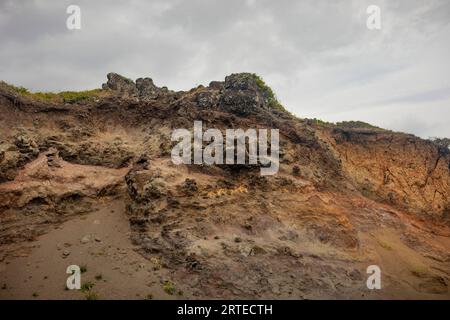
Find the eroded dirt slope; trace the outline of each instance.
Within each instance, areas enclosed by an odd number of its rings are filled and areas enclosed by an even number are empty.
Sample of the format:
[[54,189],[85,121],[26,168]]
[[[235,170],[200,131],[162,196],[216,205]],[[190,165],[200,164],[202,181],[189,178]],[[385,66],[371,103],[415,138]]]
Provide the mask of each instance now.
[[[63,251],[68,250],[74,259],[71,263],[88,263],[100,274],[103,265],[108,282],[97,281],[94,287],[102,298],[143,298],[150,294],[158,298],[176,297],[199,298],[450,298],[450,185],[449,152],[433,143],[413,136],[374,128],[342,128],[295,118],[275,104],[254,78],[246,74],[228,76],[224,82],[213,82],[207,87],[200,86],[187,92],[175,92],[155,86],[150,79],[138,79],[136,83],[111,73],[100,94],[74,103],[40,100],[30,95],[22,95],[3,83],[0,89],[0,236],[1,256],[0,281],[2,298],[31,297],[36,289],[40,298],[60,297],[54,290],[64,290],[65,273],[54,277],[26,279],[34,268],[13,272],[20,265],[30,266],[45,258],[55,261],[59,273],[68,260]],[[258,166],[236,165],[225,166],[173,165],[170,156],[171,147],[170,134],[174,128],[192,129],[194,120],[202,120],[205,128],[276,128],[280,130],[280,169],[277,175],[262,177]],[[96,241],[90,232],[91,220],[98,212],[110,212],[112,205],[114,214],[127,220],[129,226],[117,229],[105,222],[100,238],[113,237],[118,232],[130,245]],[[380,266],[382,273],[382,290],[368,290],[366,268],[373,264]],[[115,247],[132,257],[138,267],[127,268],[128,260],[116,258]],[[127,277],[136,287],[136,293],[125,284]],[[79,242],[76,249],[64,248],[64,243],[74,244]],[[83,296],[64,293],[64,298],[79,298]],[[138,285],[137,280],[151,285],[144,288]],[[102,249],[105,258],[95,258]],[[91,241],[93,247],[82,249]]]

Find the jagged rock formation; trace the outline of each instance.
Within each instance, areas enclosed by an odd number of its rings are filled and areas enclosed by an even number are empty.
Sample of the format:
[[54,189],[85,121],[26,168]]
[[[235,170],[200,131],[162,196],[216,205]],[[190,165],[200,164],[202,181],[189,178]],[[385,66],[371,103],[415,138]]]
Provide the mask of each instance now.
[[135,82],[118,74],[114,73],[109,73],[107,76],[108,82],[102,85],[102,89],[108,89],[120,94],[120,96],[124,96],[137,97],[142,101],[154,99],[158,98],[158,94],[168,92],[167,87],[159,88],[152,82],[154,81],[150,78],[138,78]]
[[[89,212],[98,200],[121,199],[127,203],[126,214],[130,220],[131,240],[157,271],[166,275],[191,298],[362,298],[449,298],[450,271],[450,154],[436,144],[410,135],[373,128],[348,128],[319,124],[294,117],[277,104],[272,92],[253,74],[236,74],[186,92],[177,92],[155,86],[151,78],[139,78],[135,82],[111,72],[101,91],[77,103],[61,103],[36,99],[4,84],[0,85],[0,206],[2,259],[6,259],[25,239],[32,240],[52,225],[60,223],[81,212]],[[170,159],[172,129],[193,127],[193,120],[200,120],[210,128],[277,128],[280,132],[280,170],[276,176],[261,177],[258,168],[243,166],[174,165]],[[369,291],[365,286],[366,266],[378,264],[383,271],[385,290]]]

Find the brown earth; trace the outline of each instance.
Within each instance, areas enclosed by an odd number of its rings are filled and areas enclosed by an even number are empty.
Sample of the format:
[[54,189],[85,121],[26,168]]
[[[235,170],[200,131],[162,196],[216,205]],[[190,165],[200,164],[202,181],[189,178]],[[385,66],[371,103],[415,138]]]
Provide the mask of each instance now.
[[[213,82],[207,87],[198,87],[187,92],[176,92],[157,87],[146,78],[133,82],[113,74],[98,95],[73,103],[37,99],[33,95],[21,94],[4,83],[0,89],[0,299],[50,299],[111,298],[189,298],[360,299],[450,299],[450,150],[414,136],[370,127],[349,128],[296,118],[270,103],[270,97],[253,79],[244,74],[232,75],[223,82]],[[170,158],[172,130],[176,128],[192,129],[194,120],[202,120],[205,128],[276,128],[280,130],[280,171],[274,176],[260,176],[259,166],[239,165],[174,165]],[[81,282],[95,284],[89,292],[65,290],[66,268],[71,264],[86,266]],[[366,267],[376,264],[382,270],[382,290],[368,290]]]

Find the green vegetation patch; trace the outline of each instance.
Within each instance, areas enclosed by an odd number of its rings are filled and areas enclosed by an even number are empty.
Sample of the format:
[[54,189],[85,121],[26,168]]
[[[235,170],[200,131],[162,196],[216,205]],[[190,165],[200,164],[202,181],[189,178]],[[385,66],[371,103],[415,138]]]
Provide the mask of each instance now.
[[286,111],[284,107],[278,100],[275,94],[271,88],[265,83],[261,77],[255,74],[252,74],[253,77],[258,87],[263,93],[263,94],[266,98],[267,99],[269,108],[282,111]]
[[50,92],[31,92],[27,89],[23,87],[18,87],[8,84],[4,84],[8,87],[19,94],[36,100],[57,102],[62,103],[66,103],[73,104],[78,103],[84,101],[88,101],[98,96],[103,90],[101,89],[96,89],[81,91],[63,91],[58,93]]
[[95,285],[91,282],[86,282],[82,284],[80,290],[81,292],[86,293],[90,291],[94,286]]
[[267,103],[269,108],[282,111],[286,111],[286,110],[283,105],[279,102],[275,94],[272,89],[268,86],[260,76],[254,73],[241,73],[240,76],[245,78],[249,78],[255,81],[256,84],[258,88],[262,93],[265,98],[267,99]]
[[312,123],[314,125],[323,126],[332,125],[332,123],[325,121],[324,121],[320,119],[314,118],[312,119],[307,119],[309,123]]
[[165,281],[163,285],[163,289],[166,293],[170,295],[174,295],[176,292],[175,284],[170,281]]
[[83,101],[89,100],[96,96],[96,95],[102,91],[101,89],[91,89],[93,90],[88,90],[77,92],[71,91],[67,91],[61,92],[56,95],[58,95],[62,98],[65,103],[70,103],[68,104],[77,103]]

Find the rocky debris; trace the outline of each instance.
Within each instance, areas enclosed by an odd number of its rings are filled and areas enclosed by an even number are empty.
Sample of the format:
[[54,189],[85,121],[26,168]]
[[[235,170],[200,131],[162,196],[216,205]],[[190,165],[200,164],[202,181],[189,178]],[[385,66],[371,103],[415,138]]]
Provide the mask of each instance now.
[[136,87],[139,93],[139,97],[144,100],[147,99],[152,99],[157,98],[160,89],[154,85],[153,80],[150,78],[138,78],[136,81]]
[[359,241],[356,234],[355,230],[337,222],[330,222],[327,224],[320,224],[322,225],[308,223],[307,229],[312,232],[312,233],[320,242],[332,244],[335,247],[339,247],[347,249],[357,249],[359,246]]
[[194,195],[198,190],[197,182],[194,179],[186,178],[182,185],[181,186],[182,191],[187,195],[190,196]]
[[129,192],[132,197],[138,202],[148,202],[152,199],[157,199],[162,197],[167,194],[167,189],[166,184],[164,179],[160,176],[158,171],[147,171],[143,173],[138,172],[134,171],[130,171],[126,176],[126,180],[128,187]]
[[18,148],[19,152],[26,155],[31,158],[35,157],[39,154],[39,150],[38,146],[36,142],[30,138],[24,135],[18,135],[15,140],[15,144]]
[[147,170],[149,169],[150,161],[147,155],[141,155],[135,162],[133,166],[133,170],[135,171],[142,170]]
[[218,94],[213,92],[207,91],[203,91],[198,93],[196,99],[197,103],[200,108],[213,108],[217,106],[219,102],[219,98]]
[[412,271],[412,274],[416,277],[420,279],[419,283],[415,286],[418,291],[434,294],[444,294],[448,293],[448,289],[449,287],[443,277],[438,275],[432,274],[428,272],[418,271]]
[[27,135],[23,133],[19,133],[14,137],[13,144],[5,143],[0,143],[0,182],[9,181],[13,180],[16,176],[18,171],[23,165],[32,160],[36,158],[40,151],[37,143],[31,138]]
[[74,216],[93,211],[92,205],[100,193],[105,200],[110,194],[117,195],[118,189],[123,188],[123,180],[127,169],[109,169],[102,167],[96,167],[84,166],[67,163],[59,157],[56,149],[51,149],[42,153],[34,160],[19,169],[15,180],[0,184],[0,201],[2,225],[0,229],[0,244],[5,243],[17,246],[26,241],[31,241],[49,230],[52,225],[57,225]]
[[150,198],[150,199],[155,198],[159,198],[163,197],[166,193],[166,184],[164,179],[157,177],[149,181],[144,185],[143,190],[144,195],[147,199]]
[[51,168],[57,168],[61,167],[59,155],[57,149],[53,148],[52,148],[46,153],[47,161],[47,165]]
[[0,182],[11,181],[16,177],[18,168],[26,161],[19,152],[15,150],[16,147],[14,145],[14,149],[10,151],[4,150],[0,152],[2,154],[0,162]]
[[56,140],[48,140],[44,142],[43,147],[52,147],[58,150],[59,154],[64,160],[79,164],[90,165],[104,166],[112,168],[121,168],[127,166],[130,161],[134,158],[134,153],[128,146],[116,141],[110,142],[103,142],[99,143],[98,141],[85,140],[77,143],[67,142],[63,142]]

